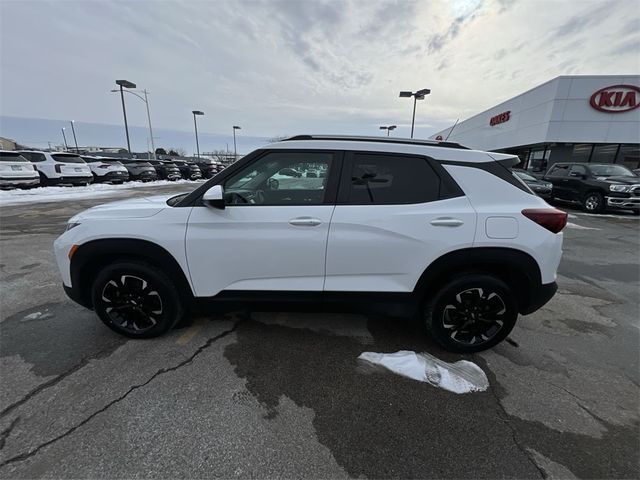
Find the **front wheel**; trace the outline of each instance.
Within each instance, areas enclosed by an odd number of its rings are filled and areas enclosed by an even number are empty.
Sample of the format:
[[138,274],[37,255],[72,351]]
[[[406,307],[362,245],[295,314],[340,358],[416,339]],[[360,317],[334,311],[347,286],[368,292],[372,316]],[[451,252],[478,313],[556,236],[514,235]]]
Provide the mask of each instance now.
[[183,310],[181,300],[173,283],[161,270],[144,263],[124,261],[108,265],[97,275],[92,288],[92,298],[94,309],[102,321],[115,332],[133,338],[149,338],[161,335],[176,325],[183,315]]
[[464,353],[478,352],[492,347],[506,338],[514,327],[518,314],[517,303],[512,292],[502,280],[487,274],[470,274],[454,278],[444,286],[430,299],[425,302],[422,311],[424,325],[434,339],[447,350]]
[[598,192],[590,192],[585,195],[583,202],[583,207],[586,212],[591,213],[600,213],[604,208],[604,199],[603,195]]

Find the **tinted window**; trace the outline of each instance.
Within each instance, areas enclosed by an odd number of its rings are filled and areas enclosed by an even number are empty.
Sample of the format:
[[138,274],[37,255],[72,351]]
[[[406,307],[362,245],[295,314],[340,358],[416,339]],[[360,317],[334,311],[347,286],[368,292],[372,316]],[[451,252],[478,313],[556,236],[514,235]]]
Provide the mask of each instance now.
[[23,156],[21,154],[15,153],[0,152],[0,161],[7,162],[28,162],[28,160]]
[[579,165],[572,165],[569,170],[569,175],[572,176],[581,175],[585,175],[587,174],[587,170],[585,166]]
[[51,154],[52,158],[57,162],[70,163],[85,163],[85,162],[80,156],[76,155],[55,154]]
[[27,152],[23,152],[20,154],[26,157],[26,158],[32,162],[41,162],[46,160],[46,159],[45,155],[40,153]]
[[[313,205],[323,203],[327,178],[313,177],[307,177],[305,172],[321,169],[328,171],[331,166],[333,158],[333,153],[311,152],[272,152],[262,157],[229,177],[224,184],[226,204],[255,205]],[[290,171],[299,172],[299,175],[286,174]]]
[[554,165],[548,173],[547,175],[553,177],[568,177],[569,165]]
[[591,165],[590,167],[591,173],[595,176],[628,176],[632,177],[636,175],[632,171],[625,167],[621,165]]
[[345,201],[350,204],[412,204],[433,201],[439,198],[440,179],[424,158],[416,157],[354,153],[352,160],[346,167],[348,177],[345,182],[348,189]]

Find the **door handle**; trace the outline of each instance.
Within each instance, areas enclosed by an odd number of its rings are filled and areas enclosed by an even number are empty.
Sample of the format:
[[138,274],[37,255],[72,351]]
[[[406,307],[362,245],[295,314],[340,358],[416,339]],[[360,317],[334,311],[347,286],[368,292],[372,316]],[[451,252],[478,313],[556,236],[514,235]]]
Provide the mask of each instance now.
[[463,225],[463,221],[459,219],[450,217],[440,217],[442,218],[438,218],[431,221],[430,224],[436,226],[457,227]]
[[297,217],[299,218],[294,218],[289,221],[289,224],[295,226],[317,226],[323,223],[320,219],[311,217]]

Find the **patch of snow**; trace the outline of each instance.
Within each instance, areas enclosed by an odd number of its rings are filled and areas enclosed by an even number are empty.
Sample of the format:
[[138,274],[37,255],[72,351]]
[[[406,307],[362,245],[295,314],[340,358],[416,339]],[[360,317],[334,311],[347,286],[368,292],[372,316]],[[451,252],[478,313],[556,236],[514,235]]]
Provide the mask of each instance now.
[[23,319],[24,320],[34,320],[42,316],[42,312],[37,311],[39,312],[34,312],[25,316]]
[[569,222],[567,222],[566,226],[568,227],[566,228],[571,228],[581,230],[601,230],[600,228],[588,227]]
[[192,184],[195,188],[204,181],[192,181],[183,179],[175,181],[162,180],[150,182],[143,182],[137,181],[124,183],[119,185],[115,185],[98,183],[85,186],[59,186],[41,187],[25,190],[17,189],[0,191],[0,205],[13,205],[33,203],[65,201],[76,199],[83,199],[117,195],[119,192],[143,187],[166,186],[184,184]]
[[427,353],[418,353],[411,351],[399,351],[395,353],[386,354],[373,352],[364,352],[357,358],[383,367],[397,374],[438,387],[451,392],[459,394],[477,391],[485,391],[489,385],[488,379],[482,369],[475,364],[465,360],[458,361],[454,363],[447,363]]

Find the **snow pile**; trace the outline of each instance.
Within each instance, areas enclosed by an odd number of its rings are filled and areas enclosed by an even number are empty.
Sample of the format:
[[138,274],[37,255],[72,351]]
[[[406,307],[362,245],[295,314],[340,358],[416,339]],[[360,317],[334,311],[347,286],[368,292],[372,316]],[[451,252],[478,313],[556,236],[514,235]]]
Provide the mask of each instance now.
[[103,196],[113,196],[125,191],[138,188],[147,188],[157,186],[170,186],[184,184],[189,184],[196,188],[202,181],[179,180],[175,181],[160,180],[145,183],[143,182],[129,182],[118,185],[104,184],[91,184],[85,187],[79,186],[61,186],[41,187],[25,190],[18,189],[8,190],[0,190],[0,205],[12,205],[34,203],[64,201],[76,199],[96,198]]
[[457,394],[486,390],[489,385],[488,379],[482,369],[475,364],[465,360],[458,361],[450,364],[426,353],[417,354],[412,351],[399,351],[395,353],[386,354],[373,352],[364,352],[357,358],[383,367],[397,374],[432,385]]

